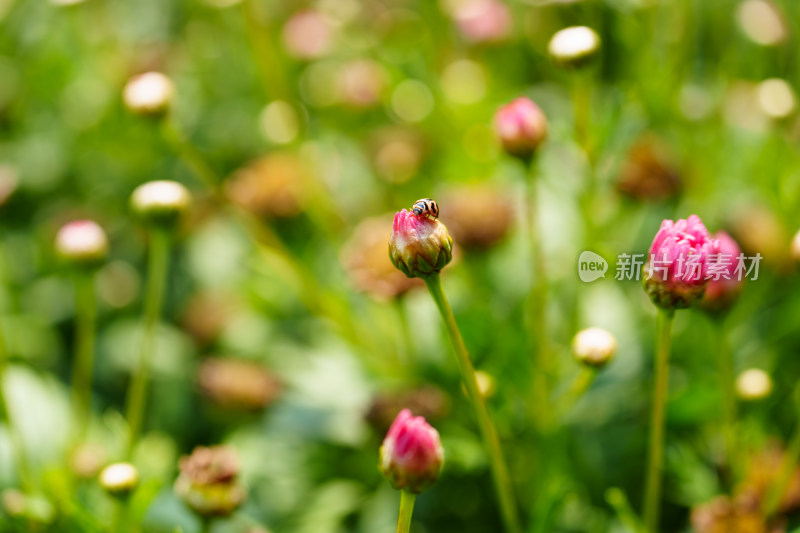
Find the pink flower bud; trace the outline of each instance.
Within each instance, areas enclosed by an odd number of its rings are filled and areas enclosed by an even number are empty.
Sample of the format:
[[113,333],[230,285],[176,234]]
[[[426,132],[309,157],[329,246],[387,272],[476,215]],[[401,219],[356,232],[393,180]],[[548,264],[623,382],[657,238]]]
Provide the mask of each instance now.
[[438,272],[452,260],[452,239],[449,235],[445,226],[437,219],[430,218],[426,215],[417,215],[404,209],[395,214],[392,233],[389,243],[389,255],[392,263],[408,277],[425,277]]
[[409,409],[404,409],[397,416],[387,434],[380,451],[380,470],[396,489],[419,493],[429,488],[437,479],[443,463],[443,450],[438,432],[420,416],[414,417]]
[[538,106],[531,99],[524,97],[520,97],[500,108],[495,116],[495,130],[501,142],[503,149],[510,155],[523,159],[529,159],[547,136],[548,128],[547,118]]
[[78,220],[66,224],[56,233],[55,248],[58,254],[66,260],[75,265],[92,267],[96,266],[104,260],[108,252],[109,244],[106,234],[98,224],[90,220]]
[[737,272],[737,266],[739,262],[739,256],[742,252],[736,241],[724,231],[719,231],[713,237],[719,241],[719,253],[715,260],[716,266],[712,268],[713,272],[709,272],[710,279],[701,304],[706,309],[712,311],[721,311],[733,304],[739,293],[744,280],[742,271]]
[[666,309],[678,309],[688,307],[701,297],[708,283],[709,255],[719,253],[720,245],[718,240],[713,239],[698,216],[692,215],[687,219],[681,219],[676,222],[664,220],[651,246],[645,273],[644,288],[656,305]]
[[512,28],[512,16],[507,4],[497,0],[469,0],[459,4],[454,14],[459,30],[468,40],[477,43],[491,43],[503,41],[510,35]]

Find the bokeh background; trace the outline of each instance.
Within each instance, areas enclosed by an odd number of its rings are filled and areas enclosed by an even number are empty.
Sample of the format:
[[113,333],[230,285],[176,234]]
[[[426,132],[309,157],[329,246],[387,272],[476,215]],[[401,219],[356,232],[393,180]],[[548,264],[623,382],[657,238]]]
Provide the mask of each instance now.
[[[748,467],[769,448],[778,456],[798,424],[793,392],[800,374],[799,285],[790,243],[800,223],[800,125],[796,113],[799,4],[790,0],[729,2],[654,1],[334,0],[283,2],[276,0],[1,0],[0,5],[0,310],[10,359],[2,385],[23,435],[39,487],[28,519],[0,513],[2,531],[104,531],[113,505],[93,481],[97,469],[119,456],[125,429],[121,409],[138,352],[147,238],[128,208],[131,190],[152,179],[175,179],[190,188],[196,201],[174,244],[144,437],[135,455],[143,483],[134,497],[131,522],[147,532],[198,531],[198,522],[172,492],[179,457],[198,445],[228,443],[238,451],[248,498],[240,510],[213,530],[311,533],[390,532],[395,529],[398,497],[376,470],[379,442],[401,406],[424,415],[441,433],[446,453],[445,471],[435,487],[417,499],[413,532],[497,532],[501,530],[488,467],[441,323],[429,294],[394,270],[385,254],[393,213],[422,197],[434,197],[457,245],[456,260],[444,270],[444,283],[476,366],[491,384],[487,401],[500,432],[528,532],[630,532],[622,496],[639,510],[649,411],[655,310],[637,282],[613,280],[617,253],[645,253],[662,219],[699,214],[711,231],[727,230],[748,254],[762,254],[761,270],[723,320],[695,309],[677,314],[668,411],[664,531],[689,531],[692,508],[770,476],[770,466]],[[79,460],[64,461],[69,435],[69,388],[75,308],[72,279],[52,248],[57,228],[74,218],[93,218],[109,233],[110,257],[97,273],[98,331],[90,446]],[[548,341],[557,357],[554,398],[543,400],[532,391],[533,359],[524,339],[526,299],[533,281],[524,208],[531,178],[535,184],[548,281]],[[734,474],[722,465],[721,388],[716,356],[722,345],[732,350],[737,372],[756,366],[770,373],[775,386],[769,398],[741,404],[737,429],[743,460]],[[502,154],[491,125],[497,107],[524,94],[538,103],[550,121],[549,139],[540,149],[531,177],[519,162]],[[604,326],[619,340],[619,353],[578,401],[562,410],[559,400],[581,370],[568,348],[575,331],[587,326]],[[164,72],[176,88],[168,117],[140,117],[123,104],[122,89],[132,76],[148,71]],[[547,55],[547,43],[555,32],[570,25],[589,25],[603,41],[590,65],[566,69]],[[585,285],[577,278],[577,255],[591,248],[612,262],[607,278]],[[19,487],[5,426],[0,426],[0,489]],[[590,98],[589,149],[575,135],[574,109],[580,98]],[[531,426],[531,412],[548,412],[557,422],[545,437]],[[67,489],[70,470],[87,478],[78,492]],[[779,522],[789,532],[794,500]],[[595,193],[583,198],[590,179]]]

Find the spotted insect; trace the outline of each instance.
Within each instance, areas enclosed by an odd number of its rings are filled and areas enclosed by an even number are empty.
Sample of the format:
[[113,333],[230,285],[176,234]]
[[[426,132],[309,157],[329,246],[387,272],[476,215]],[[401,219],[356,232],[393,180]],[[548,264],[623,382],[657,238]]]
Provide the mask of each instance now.
[[438,218],[439,214],[439,208],[437,203],[433,200],[429,198],[425,198],[416,201],[413,205],[412,208],[413,213],[417,215],[417,216],[426,215],[432,218]]

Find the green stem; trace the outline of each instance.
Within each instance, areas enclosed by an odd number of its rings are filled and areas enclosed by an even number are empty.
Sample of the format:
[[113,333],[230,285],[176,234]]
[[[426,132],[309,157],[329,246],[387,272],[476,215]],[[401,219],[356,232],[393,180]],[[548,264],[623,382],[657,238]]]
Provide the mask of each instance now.
[[663,465],[665,407],[668,388],[668,363],[671,340],[671,329],[675,311],[659,309],[657,321],[657,341],[654,386],[646,479],[644,499],[644,521],[648,532],[656,533],[659,519],[661,489],[661,477]]
[[90,417],[90,408],[94,355],[96,308],[92,272],[81,271],[76,274],[75,282],[76,300],[76,318],[75,359],[73,364],[72,383],[72,402],[77,424],[77,430],[75,434],[76,444],[81,442],[86,438]]
[[723,400],[723,433],[725,438],[726,454],[726,462],[729,468],[734,467],[736,455],[736,429],[737,407],[735,388],[735,377],[733,355],[727,340],[725,324],[722,320],[716,324],[718,341],[718,353],[720,377]]
[[127,499],[116,499],[114,505],[114,510],[109,532],[112,533],[122,533],[129,530],[129,500]]
[[244,0],[241,5],[246,30],[251,46],[255,62],[266,94],[271,95],[273,99],[278,98],[287,98],[289,94],[288,84],[283,73],[287,71],[280,63],[280,59],[270,39],[270,35],[274,33],[271,28],[265,27],[258,19],[255,3],[251,0]]
[[562,412],[567,413],[589,388],[594,381],[597,375],[597,369],[590,367],[583,367],[578,375],[574,379],[565,395],[562,405]]
[[209,187],[214,193],[218,193],[218,187],[220,181],[215,170],[211,167],[203,156],[199,151],[187,138],[175,121],[173,116],[170,114],[164,118],[162,126],[164,136],[171,145],[174,151],[205,185]]
[[417,495],[404,490],[401,493],[399,517],[398,518],[397,533],[409,533],[410,529],[412,514],[415,501]]
[[619,520],[627,529],[629,533],[646,533],[643,527],[635,513],[631,507],[624,492],[620,489],[616,487],[608,488],[605,494],[605,499],[614,510]]
[[[528,320],[528,330],[532,340],[530,348],[535,355],[533,369],[533,382],[531,403],[535,406],[547,406],[550,395],[552,367],[547,336],[547,284],[545,266],[537,204],[536,183],[533,178],[533,160],[530,165],[531,177],[528,182],[528,189],[527,230],[529,234],[531,260],[533,264],[533,275],[528,302],[527,316]],[[542,424],[546,425],[550,409],[536,409],[536,419]]]
[[200,529],[201,533],[210,533],[211,529],[212,519],[208,517],[201,517],[200,522],[201,520],[201,527]]
[[474,369],[450,305],[445,295],[439,273],[434,273],[424,280],[440,312],[456,354],[459,368],[470,401],[490,460],[494,482],[506,530],[510,533],[520,533],[521,529],[519,524],[510,477],[502,452],[499,439],[482,396],[480,392]]
[[151,238],[148,271],[148,281],[144,312],[143,328],[138,365],[132,380],[128,393],[126,413],[129,427],[129,431],[126,449],[126,457],[130,460],[142,426],[146,405],[147,389],[152,356],[156,345],[157,327],[164,297],[169,258],[170,244],[170,236],[166,229],[155,228],[149,233]]
[[5,419],[8,429],[12,455],[17,472],[21,488],[26,491],[30,491],[34,489],[32,472],[24,446],[24,441],[17,425],[14,421],[10,409],[5,387],[5,371],[7,366],[8,354],[4,331],[0,322],[0,419]]

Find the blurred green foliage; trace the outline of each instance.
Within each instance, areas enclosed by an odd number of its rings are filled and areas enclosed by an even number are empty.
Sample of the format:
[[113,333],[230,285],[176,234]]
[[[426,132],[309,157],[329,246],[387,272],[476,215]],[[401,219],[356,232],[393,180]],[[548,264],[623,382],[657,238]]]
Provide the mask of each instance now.
[[[399,0],[284,2],[273,0],[88,0],[70,5],[53,1],[0,0],[0,163],[2,279],[0,317],[10,358],[2,385],[36,475],[25,518],[11,517],[6,489],[0,531],[105,531],[114,509],[92,477],[75,482],[68,462],[74,297],[69,271],[52,250],[57,227],[78,217],[96,220],[109,233],[111,256],[96,278],[99,313],[89,457],[100,466],[121,458],[125,427],[121,409],[139,341],[147,239],[128,211],[129,194],[138,184],[155,179],[177,179],[192,190],[196,204],[173,249],[164,320],[160,326],[144,437],[134,458],[143,481],[131,503],[130,522],[146,532],[199,531],[199,523],[172,492],[179,457],[198,445],[229,443],[239,452],[248,498],[234,517],[215,522],[213,531],[269,531],[302,533],[389,532],[395,529],[398,497],[375,468],[388,417],[366,417],[377,397],[432,384],[444,398],[426,413],[443,438],[446,466],[438,485],[417,499],[413,532],[498,532],[499,518],[486,461],[434,303],[420,289],[387,298],[354,274],[353,259],[378,272],[386,264],[365,251],[367,238],[351,241],[362,221],[379,216],[388,240],[393,212],[424,196],[439,199],[442,221],[449,225],[447,198],[479,185],[488,199],[461,209],[486,226],[507,210],[512,216],[496,242],[461,248],[443,278],[475,366],[495,378],[497,392],[488,400],[513,474],[523,518],[530,532],[630,532],[624,511],[606,501],[607,488],[618,487],[639,510],[648,424],[655,310],[637,283],[613,280],[613,263],[604,281],[582,285],[574,271],[579,251],[592,249],[609,259],[622,252],[644,254],[662,219],[700,215],[712,231],[727,229],[748,252],[764,255],[759,279],[749,283],[722,325],[699,310],[677,314],[668,409],[663,531],[688,531],[690,510],[745,480],[747,459],[769,441],[787,442],[798,421],[792,394],[800,374],[799,284],[790,253],[791,236],[800,225],[800,128],[793,109],[778,118],[757,84],[770,77],[800,84],[796,50],[800,4],[788,0],[772,3],[785,36],[777,43],[759,44],[742,28],[742,3],[677,0],[508,1],[508,26],[489,43],[473,34],[463,12],[482,2]],[[548,341],[557,357],[554,399],[534,405],[532,360],[523,316],[532,276],[524,214],[527,177],[521,165],[500,153],[490,124],[497,107],[522,94],[535,99],[550,120],[550,135],[534,166],[548,282]],[[755,366],[771,374],[775,390],[767,400],[740,405],[737,433],[742,457],[732,472],[722,464],[721,389],[716,359],[721,328],[733,352],[737,372]],[[198,382],[203,361],[212,356],[254,362],[282,384],[276,398],[254,410],[223,405]],[[555,413],[556,400],[580,372],[568,349],[576,330],[600,325],[617,335],[619,354],[574,406]],[[634,147],[651,142],[665,153],[644,175],[675,169],[684,191],[653,203],[619,193]],[[136,116],[123,105],[122,89],[133,75],[152,70],[166,73],[176,84],[169,118]],[[563,70],[546,56],[552,33],[573,24],[591,25],[603,44],[593,64],[580,71]],[[576,140],[572,98],[581,90],[591,93],[590,155]],[[0,489],[19,488],[7,425],[0,426]],[[530,423],[533,411],[550,412],[558,422],[543,434]],[[196,172],[199,159],[219,181],[212,190]],[[580,204],[590,173],[598,185],[587,207]],[[298,13],[313,14],[311,24],[297,25]],[[479,21],[491,25],[491,12],[480,12]],[[596,227],[589,239],[586,216]]]

